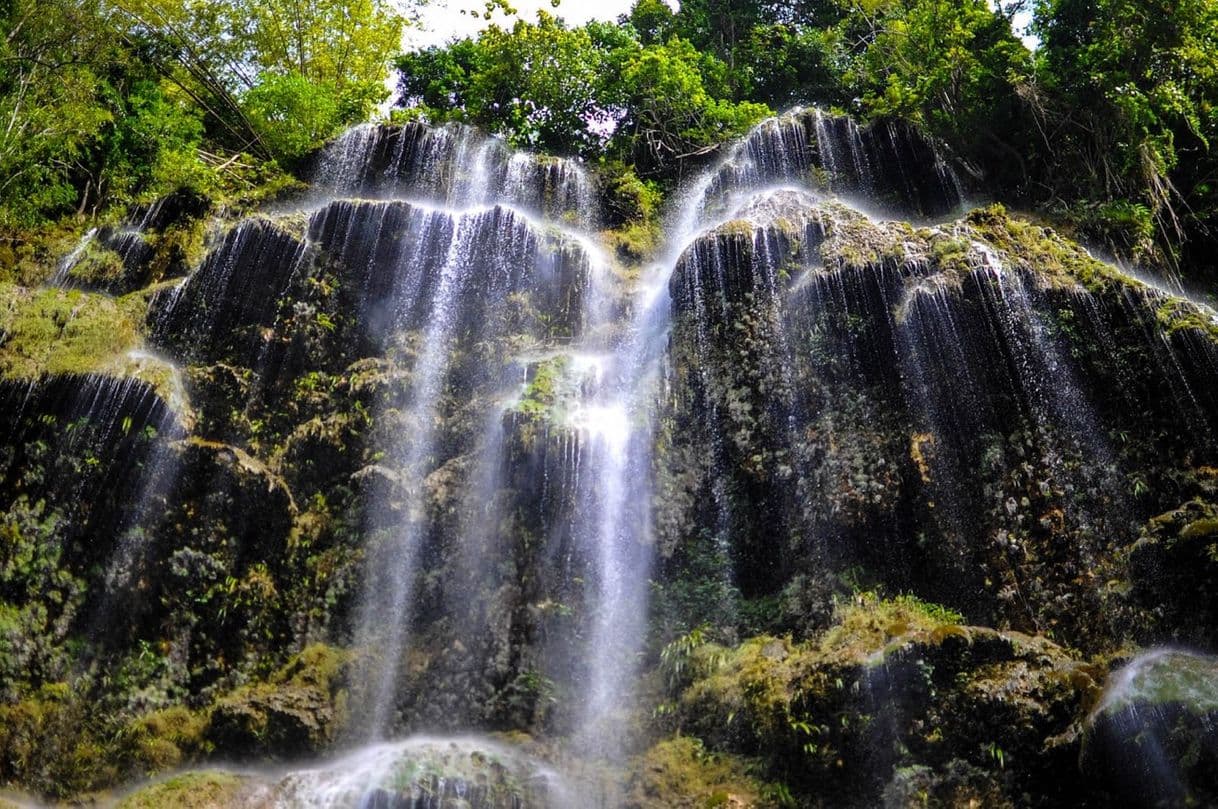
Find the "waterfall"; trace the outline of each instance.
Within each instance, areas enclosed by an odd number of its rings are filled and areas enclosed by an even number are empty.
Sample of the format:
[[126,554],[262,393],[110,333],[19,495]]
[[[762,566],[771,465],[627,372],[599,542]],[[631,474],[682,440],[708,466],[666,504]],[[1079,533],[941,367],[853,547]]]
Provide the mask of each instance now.
[[[375,649],[379,661],[371,692],[371,733],[382,736],[395,722],[395,701],[416,605],[420,558],[430,540],[426,481],[443,466],[437,426],[453,405],[447,387],[456,384],[452,357],[461,347],[502,338],[511,302],[524,294],[541,310],[559,316],[574,334],[584,326],[580,299],[596,283],[601,259],[587,236],[567,225],[587,225],[592,208],[588,181],[575,164],[517,153],[467,127],[428,128],[414,125],[395,129],[364,126],[338,139],[323,162],[319,185],[336,194],[372,194],[384,202],[330,202],[312,216],[308,237],[349,269],[348,281],[357,287],[359,319],[366,338],[384,347],[397,335],[416,334],[409,398],[401,417],[404,428],[383,450],[400,489],[392,504],[375,509],[370,526],[378,540],[370,548],[357,639]],[[502,441],[495,436],[480,439],[479,468],[467,480],[473,499],[493,500]],[[468,526],[462,546],[486,545],[485,533]],[[475,551],[464,550],[460,557],[475,573],[484,569]],[[501,431],[501,419],[491,416],[482,421],[484,433]]]
[[[667,270],[661,266],[653,268],[633,297],[629,322],[598,370],[594,393],[574,409],[569,420],[586,447],[575,509],[575,533],[593,561],[590,611],[592,619],[585,662],[589,673],[579,723],[581,745],[611,758],[622,752],[623,720],[632,708],[635,668],[646,632],[647,594],[653,549],[649,526],[654,405],[660,353],[666,337],[669,308],[664,292]],[[592,334],[606,323],[596,323],[593,315]]]
[[[1141,476],[1156,456],[1184,458],[1181,468],[1154,466],[1153,485],[1190,500],[1197,532],[1218,464],[1218,352],[1207,331],[1218,314],[1100,265],[1056,235],[989,209],[963,214],[963,189],[939,149],[909,129],[801,108],[760,123],[672,196],[661,247],[646,266],[618,266],[606,249],[600,180],[577,161],[529,154],[463,125],[359,125],[316,155],[309,189],[237,220],[221,220],[199,263],[128,296],[85,290],[71,270],[104,248],[142,283],[176,202],[143,206],[118,227],[92,230],[57,265],[47,301],[17,300],[0,343],[23,376],[0,383],[0,421],[14,448],[0,447],[0,486],[21,508],[67,549],[90,592],[50,618],[91,646],[80,675],[139,680],[126,697],[160,721],[189,697],[209,750],[243,759],[345,755],[232,774],[249,802],[268,806],[617,806],[627,798],[603,787],[674,726],[686,733],[718,699],[743,703],[740,666],[783,667],[789,684],[821,677],[835,661],[823,640],[853,590],[860,610],[901,592],[961,612],[943,632],[898,620],[866,631],[906,645],[894,666],[877,650],[859,682],[788,698],[781,743],[814,764],[809,748],[883,750],[861,764],[844,752],[836,766],[868,790],[884,781],[858,769],[913,768],[908,727],[926,694],[908,680],[922,658],[985,635],[959,665],[987,664],[1013,629],[1054,647],[1104,648],[1111,592],[1077,593],[1130,555],[1189,568],[1176,546],[1153,535],[1169,507]],[[76,327],[84,306],[145,319],[121,347]],[[803,730],[794,718],[817,700],[854,700],[869,722]],[[766,756],[759,714],[736,727],[730,705],[721,749]],[[682,662],[685,684],[663,683],[670,641],[719,644]],[[801,800],[822,787],[813,769],[789,774]],[[72,345],[54,365],[36,339],[49,333]],[[1162,654],[1133,664],[1123,687],[1164,664]],[[46,682],[68,680],[68,669],[48,666]]]

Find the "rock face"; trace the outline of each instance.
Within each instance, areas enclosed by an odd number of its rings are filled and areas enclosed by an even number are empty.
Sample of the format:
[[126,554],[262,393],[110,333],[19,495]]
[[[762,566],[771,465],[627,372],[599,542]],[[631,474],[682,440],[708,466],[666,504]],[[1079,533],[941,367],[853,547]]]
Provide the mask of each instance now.
[[[667,228],[671,260],[654,267],[619,267],[599,246],[607,182],[573,162],[518,153],[465,127],[358,127],[319,155],[308,193],[238,221],[209,220],[207,201],[175,198],[135,213],[124,226],[87,235],[42,289],[0,286],[0,781],[61,798],[211,758],[285,765],[359,749],[362,756],[280,776],[203,780],[223,801],[294,805],[417,805],[425,793],[443,806],[1104,805],[1127,748],[1106,740],[1126,720],[1108,697],[1090,714],[1113,654],[1133,643],[1211,644],[1218,485],[1218,324],[1212,311],[1124,276],[1053,232],[991,206],[933,226],[922,217],[955,215],[962,196],[947,162],[913,132],[800,110],[762,125],[697,182]],[[1152,726],[1177,781],[1147,781],[1146,802],[1207,795],[1205,710],[1186,706]],[[367,749],[371,737],[469,731],[527,732],[544,743],[409,741]],[[861,200],[896,217],[878,222],[851,206]],[[559,768],[586,790],[571,804]],[[142,794],[169,801],[168,783]]]
[[662,477],[679,496],[659,501],[662,546],[689,554],[691,536],[707,536],[709,547],[730,547],[733,583],[747,599],[774,595],[797,575],[815,576],[857,565],[890,588],[916,590],[986,623],[1032,632],[1048,629],[1076,646],[1098,648],[1136,626],[1106,627],[1105,583],[1094,579],[1097,564],[1134,544],[1138,524],[1180,484],[1199,492],[1215,453],[1214,326],[1207,316],[1177,320],[1176,305],[1151,288],[1131,286],[1066,242],[990,208],[950,226],[926,229],[871,222],[833,203],[781,192],[756,200],[735,220],[696,240],[677,265],[671,284],[676,319],[670,351],[674,395],[667,404],[675,447]]

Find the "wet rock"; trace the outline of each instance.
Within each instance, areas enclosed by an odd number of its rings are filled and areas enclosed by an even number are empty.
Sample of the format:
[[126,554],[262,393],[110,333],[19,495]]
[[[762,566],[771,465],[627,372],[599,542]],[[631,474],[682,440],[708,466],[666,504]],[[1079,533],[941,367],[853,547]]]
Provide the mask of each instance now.
[[840,609],[837,623],[816,641],[800,644],[759,636],[731,650],[708,646],[696,652],[689,664],[698,674],[679,699],[680,726],[721,748],[765,758],[770,774],[811,795],[833,796],[832,805],[870,806],[885,796],[899,806],[914,784],[933,785],[933,794],[998,796],[1008,805],[1023,805],[1025,789],[1047,806],[1076,795],[1077,721],[1097,690],[1097,669],[1045,639],[958,624],[958,617],[911,598],[888,601],[869,600]]
[[304,243],[269,219],[253,218],[242,222],[229,231],[220,245],[207,256],[201,267],[178,287],[155,298],[149,311],[149,320],[156,339],[184,355],[201,358],[237,357],[242,365],[253,368],[266,335],[260,330],[273,325],[282,305],[291,306],[287,294],[293,283],[303,280],[302,273],[309,256]]
[[1218,799],[1218,658],[1166,648],[1141,654],[1109,677],[1101,700],[1086,721],[1080,764],[1099,790],[1124,805],[1150,807],[1213,805]]
[[266,785],[256,797],[255,805],[277,805],[320,800],[326,805],[378,806],[387,809],[560,809],[583,804],[563,778],[541,761],[512,746],[475,737],[449,739],[420,737],[402,742],[386,743],[360,749],[336,761],[325,762],[309,770],[290,772]]
[[347,716],[347,654],[326,647],[314,646],[304,651],[267,682],[241,689],[219,700],[213,707],[206,737],[218,749],[236,755],[283,760],[318,754],[331,746],[344,726]]
[[1140,611],[1141,624],[1139,638],[1148,643],[1171,641],[1196,644],[1212,644],[1218,637],[1218,630],[1194,618],[1200,614],[1212,614],[1218,607],[1218,505],[1208,500],[1195,499],[1153,518],[1146,524],[1143,534],[1129,554],[1128,573],[1132,590],[1127,597]]

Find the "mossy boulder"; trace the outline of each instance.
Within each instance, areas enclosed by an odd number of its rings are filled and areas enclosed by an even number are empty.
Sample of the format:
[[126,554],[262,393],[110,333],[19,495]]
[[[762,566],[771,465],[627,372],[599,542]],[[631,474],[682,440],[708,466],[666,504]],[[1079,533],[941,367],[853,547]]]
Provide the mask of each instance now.
[[624,805],[628,809],[746,809],[778,806],[773,787],[762,783],[749,774],[745,763],[733,756],[708,750],[700,740],[683,735],[656,744],[633,762]]
[[1218,800],[1218,658],[1162,648],[1139,655],[1109,677],[1101,701],[1087,719],[1080,761],[1084,771],[1101,792],[1123,805],[1149,807],[1214,805]]
[[[839,607],[837,623],[819,637],[799,644],[787,638],[755,637],[729,650],[708,643],[692,651],[688,667],[697,674],[676,700],[675,712],[680,728],[705,740],[710,747],[763,758],[771,778],[789,783],[794,791],[835,796],[834,805],[873,805],[902,768],[927,767],[925,776],[1016,800],[1030,786],[1047,801],[1063,799],[1077,755],[1076,723],[1097,692],[1100,670],[1045,639],[961,624],[959,614],[908,596],[888,600],[865,595]],[[976,783],[947,774],[967,770],[986,774]]]
[[1218,504],[1198,497],[1153,518],[1146,523],[1141,536],[1128,555],[1128,571],[1130,590],[1125,600],[1140,611],[1139,640],[1150,643],[1173,640],[1188,643],[1211,644],[1218,639],[1218,631],[1206,622],[1195,620],[1195,616],[1213,614],[1218,607]]
[[278,759],[288,759],[317,754],[330,746],[342,730],[347,718],[347,693],[350,656],[346,653],[327,646],[315,645],[307,648],[266,682],[246,687],[220,699],[213,708],[206,736],[209,742],[226,756],[253,756]]
[[247,776],[220,771],[188,772],[141,788],[119,800],[115,809],[234,809],[239,806],[249,806],[251,779]]
[[197,760],[211,751],[211,745],[204,739],[210,718],[205,711],[197,711],[179,705],[152,712],[130,723],[122,734],[127,757],[133,768],[148,776],[170,771]]

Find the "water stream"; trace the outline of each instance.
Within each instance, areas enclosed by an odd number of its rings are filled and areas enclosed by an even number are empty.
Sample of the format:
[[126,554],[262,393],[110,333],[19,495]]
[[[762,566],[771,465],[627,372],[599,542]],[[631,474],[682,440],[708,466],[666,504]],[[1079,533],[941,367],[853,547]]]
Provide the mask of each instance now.
[[[612,805],[552,762],[621,768],[646,740],[633,735],[647,709],[641,683],[666,565],[690,564],[705,588],[671,611],[679,628],[718,624],[729,646],[747,608],[772,607],[795,574],[880,568],[894,590],[932,569],[943,601],[965,591],[1013,601],[1038,520],[1103,534],[1131,529],[1109,417],[1069,340],[1077,309],[1095,333],[1117,345],[1113,313],[1086,289],[1045,284],[965,225],[933,226],[963,206],[961,186],[933,145],[896,126],[867,126],[811,108],[764,121],[674,195],[662,245],[647,267],[618,267],[597,231],[605,221],[595,180],[578,161],[525,154],[465,126],[356,126],[319,155],[308,195],[232,224],[188,277],[151,293],[150,342],[125,354],[127,374],[5,388],[11,426],[33,432],[25,408],[59,396],[63,423],[92,422],[79,440],[119,443],[144,430],[132,500],[110,556],[94,564],[115,598],[97,602],[96,632],[143,586],[145,555],[202,580],[195,604],[240,592],[246,611],[260,606],[241,587],[275,578],[259,560],[253,577],[220,564],[284,529],[266,559],[351,559],[351,584],[315,615],[295,614],[265,634],[299,649],[318,639],[350,650],[350,726],[317,749],[345,751],[333,760],[238,772],[246,805],[272,807],[550,807]],[[1206,437],[1215,425],[1204,380],[1218,375],[1213,347],[1164,337],[1150,312],[1168,296],[1149,287],[1125,293],[1182,421]],[[200,502],[258,512],[201,539],[179,559],[148,544],[157,520],[191,523]],[[1092,546],[1032,548],[1070,576],[1092,564]],[[158,210],[152,206],[105,239],[124,260]],[[60,264],[51,283],[64,286],[97,234],[92,230]],[[66,503],[106,478],[64,475],[54,492]],[[230,682],[197,664],[208,695],[249,681],[235,662]],[[542,745],[466,734],[494,729],[544,733]],[[890,716],[872,728],[877,744],[897,750],[898,720]],[[985,542],[1018,563],[980,573]],[[923,555],[916,532],[929,532],[953,554]],[[192,626],[176,627],[179,657],[188,658]],[[1013,480],[1002,479],[1004,453],[1019,459]],[[173,501],[180,476],[199,490]],[[900,684],[875,682],[875,701]],[[196,385],[215,397],[191,404]]]

